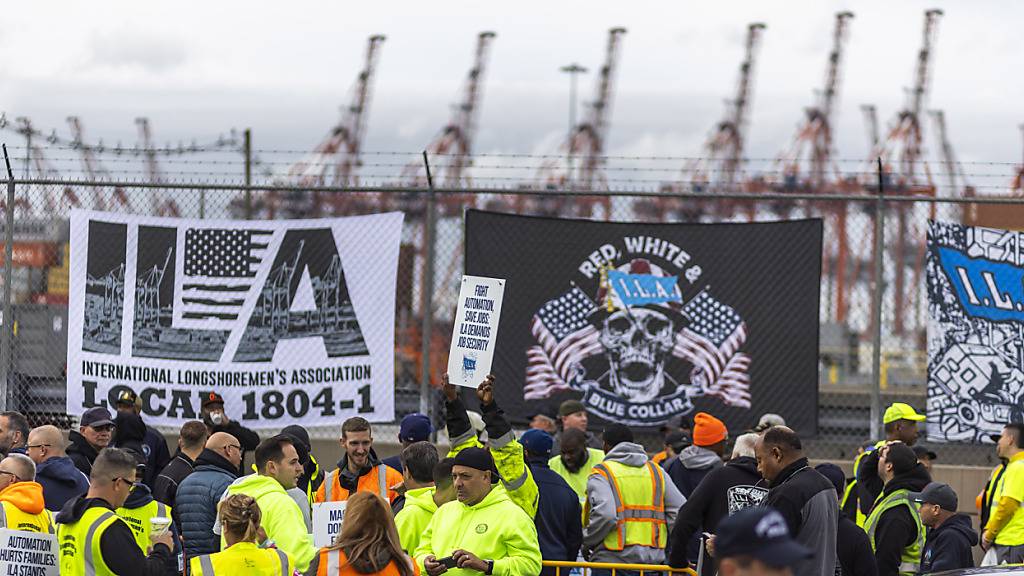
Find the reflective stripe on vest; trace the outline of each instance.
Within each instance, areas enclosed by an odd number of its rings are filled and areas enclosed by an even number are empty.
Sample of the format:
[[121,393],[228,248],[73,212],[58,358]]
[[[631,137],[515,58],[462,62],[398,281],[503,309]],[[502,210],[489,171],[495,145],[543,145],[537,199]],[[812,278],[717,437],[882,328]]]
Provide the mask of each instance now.
[[210,555],[202,555],[199,559],[203,576],[214,576],[215,574],[212,563],[212,559]]
[[[203,555],[198,558],[200,566],[201,576],[216,576],[216,572],[214,568],[213,559],[213,555]],[[288,573],[289,561],[288,556],[279,549],[273,548],[271,550],[277,554],[280,564],[280,572],[281,576],[293,576]],[[244,568],[241,566],[234,566],[230,568]]]
[[336,475],[337,476],[338,472],[337,470],[333,470],[326,475],[325,480],[325,502],[330,502],[334,501],[334,496],[333,491],[335,480]]
[[[388,494],[388,490],[386,477],[387,465],[381,464],[376,467],[376,471],[378,476],[378,494],[387,501],[390,501]],[[324,481],[325,487],[325,502],[332,502],[336,501],[334,497],[334,491],[335,479],[338,475],[337,469],[327,473]]]
[[[648,461],[643,467],[631,467],[615,462],[605,461],[594,466],[594,473],[600,474],[608,480],[611,490],[616,511],[616,530],[606,535],[603,544],[609,550],[622,550],[627,546],[640,546],[656,548],[665,548],[668,533],[664,528],[667,523],[664,507],[665,489],[664,478],[659,466]],[[651,492],[641,491],[641,486],[634,483],[642,479],[650,484]],[[650,538],[643,537],[644,525],[650,525]],[[625,492],[620,481],[625,482]]]
[[864,527],[868,535],[873,550],[876,550],[875,534],[878,523],[883,513],[899,506],[907,506],[915,523],[916,529],[915,541],[901,551],[901,564],[899,569],[901,574],[916,574],[920,563],[921,554],[925,541],[925,528],[921,520],[918,506],[909,498],[910,490],[903,489],[895,491],[877,502],[867,519]]
[[86,510],[79,522],[71,524],[61,524],[58,528],[58,543],[60,550],[60,573],[64,576],[94,576],[98,574],[109,574],[110,572],[102,557],[99,543],[103,532],[108,526],[120,520],[114,512],[103,508],[94,507]]

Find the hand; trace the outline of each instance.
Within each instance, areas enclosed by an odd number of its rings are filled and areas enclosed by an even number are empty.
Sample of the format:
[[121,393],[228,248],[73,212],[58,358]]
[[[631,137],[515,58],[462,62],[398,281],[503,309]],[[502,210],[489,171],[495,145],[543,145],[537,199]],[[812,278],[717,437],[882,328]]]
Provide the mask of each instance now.
[[151,538],[153,549],[158,544],[164,544],[169,550],[174,551],[174,539],[173,535],[169,529],[162,534]]
[[429,576],[437,576],[447,571],[447,568],[443,565],[436,561],[436,557],[433,555],[427,555],[424,560],[424,567]]
[[456,386],[450,383],[447,372],[442,377],[441,388],[447,402],[452,402],[458,397],[458,391]]
[[467,569],[475,570],[483,573],[487,571],[488,563],[469,552],[461,549],[453,551],[452,556],[455,559],[457,567]]
[[495,379],[493,375],[488,375],[478,387],[476,391],[478,398],[482,406],[489,406],[494,402],[493,393],[493,388]]
[[987,551],[991,547],[993,543],[993,539],[990,538],[986,531],[982,536],[980,545],[983,551]]
[[707,550],[711,557],[715,557],[715,544],[716,536],[712,535],[705,542]]

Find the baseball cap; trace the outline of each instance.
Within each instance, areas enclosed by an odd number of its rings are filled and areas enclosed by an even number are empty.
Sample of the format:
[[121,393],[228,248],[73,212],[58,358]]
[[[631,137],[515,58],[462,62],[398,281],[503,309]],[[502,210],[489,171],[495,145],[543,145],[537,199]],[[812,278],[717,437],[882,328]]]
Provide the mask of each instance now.
[[893,464],[893,470],[895,474],[900,474],[908,472],[918,465],[918,457],[910,447],[902,443],[895,443],[889,446],[886,458],[887,462]]
[[688,435],[681,431],[672,431],[665,438],[664,444],[672,447],[675,452],[680,452],[688,446],[692,444],[692,441]]
[[559,415],[564,417],[581,411],[585,412],[586,410],[585,406],[581,401],[574,399],[569,399],[562,402],[559,408]]
[[81,418],[80,423],[81,426],[98,427],[109,425],[115,425],[108,410],[103,407],[94,407],[84,412]]
[[903,403],[893,403],[885,410],[882,423],[886,424],[900,420],[908,420],[918,422],[926,420],[926,416],[917,413],[910,405]]
[[792,566],[799,561],[813,557],[811,550],[796,542],[790,535],[785,520],[777,510],[767,506],[756,506],[743,509],[724,519],[717,525],[715,542],[716,556],[723,558],[741,556],[749,556],[755,558],[772,567],[778,568]]
[[410,442],[427,441],[433,430],[429,417],[421,413],[413,413],[405,416],[401,421],[399,435],[399,440],[403,442]]
[[937,504],[944,510],[955,513],[958,509],[958,498],[954,490],[947,484],[935,482],[931,482],[920,492],[908,494],[910,498],[915,501],[921,503]]
[[840,467],[832,463],[822,463],[813,468],[832,483],[837,493],[842,496],[845,490],[845,474]]
[[937,453],[930,449],[925,446],[919,444],[915,444],[912,448],[915,454],[919,458],[926,457],[931,460],[937,460]]
[[116,400],[116,404],[136,405],[135,404],[137,400],[137,395],[133,390],[129,389],[124,389],[119,392]]
[[224,399],[220,394],[211,391],[207,394],[203,396],[203,399],[201,405],[202,408],[206,408],[208,405],[217,403],[224,404]]
[[520,442],[526,450],[534,454],[546,456],[550,454],[553,446],[553,439],[550,434],[542,430],[536,429],[529,429],[520,437]]

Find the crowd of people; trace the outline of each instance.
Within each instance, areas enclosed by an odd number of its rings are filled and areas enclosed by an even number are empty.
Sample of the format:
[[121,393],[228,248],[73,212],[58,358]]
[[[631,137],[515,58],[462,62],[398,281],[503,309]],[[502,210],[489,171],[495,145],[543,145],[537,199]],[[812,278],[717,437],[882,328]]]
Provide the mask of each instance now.
[[[800,438],[778,415],[765,414],[754,427],[732,440],[724,422],[702,411],[691,419],[673,418],[661,430],[665,449],[649,455],[629,427],[611,423],[598,435],[588,428],[587,406],[573,399],[562,403],[557,416],[532,415],[529,429],[517,436],[494,396],[494,379],[489,376],[476,392],[479,412],[471,411],[455,386],[443,381],[444,423],[451,448],[444,454],[430,440],[435,431],[430,419],[418,413],[404,417],[399,429],[400,455],[381,460],[375,451],[372,425],[360,416],[346,419],[340,429],[341,458],[332,470],[324,470],[313,456],[308,431],[297,425],[264,439],[227,416],[221,396],[211,393],[202,403],[202,419],[182,424],[173,456],[160,434],[143,422],[138,397],[128,389],[118,395],[114,415],[102,406],[85,411],[76,430],[64,431],[49,424],[32,429],[18,412],[0,412],[0,527],[58,535],[60,574],[201,575],[243,573],[275,575],[426,574],[519,576],[557,573],[550,561],[656,565],[695,569],[701,576],[794,574],[798,576],[921,574],[974,566],[974,547],[979,545],[997,562],[1024,563],[1024,423],[1008,423],[995,441],[1001,462],[979,496],[980,534],[960,509],[959,497],[950,486],[931,481],[932,451],[917,445],[918,423],[925,419],[907,404],[894,403],[884,413],[885,440],[862,446],[850,478],[834,463],[810,464]],[[313,545],[312,508],[323,502],[345,502],[344,523],[329,546]],[[593,567],[589,574],[611,574],[611,569]],[[246,452],[253,452],[251,468],[245,469]]]

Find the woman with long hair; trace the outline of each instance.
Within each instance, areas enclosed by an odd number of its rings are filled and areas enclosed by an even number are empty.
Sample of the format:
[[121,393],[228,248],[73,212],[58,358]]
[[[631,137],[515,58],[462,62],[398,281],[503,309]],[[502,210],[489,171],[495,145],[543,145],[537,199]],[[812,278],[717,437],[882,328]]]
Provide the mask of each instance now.
[[412,560],[402,550],[389,503],[374,492],[357,492],[348,498],[341,531],[332,546],[322,549],[311,564],[305,576],[419,576],[419,571]]
[[209,576],[227,574],[244,574],[248,576],[293,576],[295,570],[294,563],[284,552],[275,548],[263,549],[257,544],[261,518],[261,511],[255,499],[243,494],[232,494],[220,502],[219,509],[222,529],[227,547],[218,553],[193,557],[190,561],[189,575],[194,576]]

